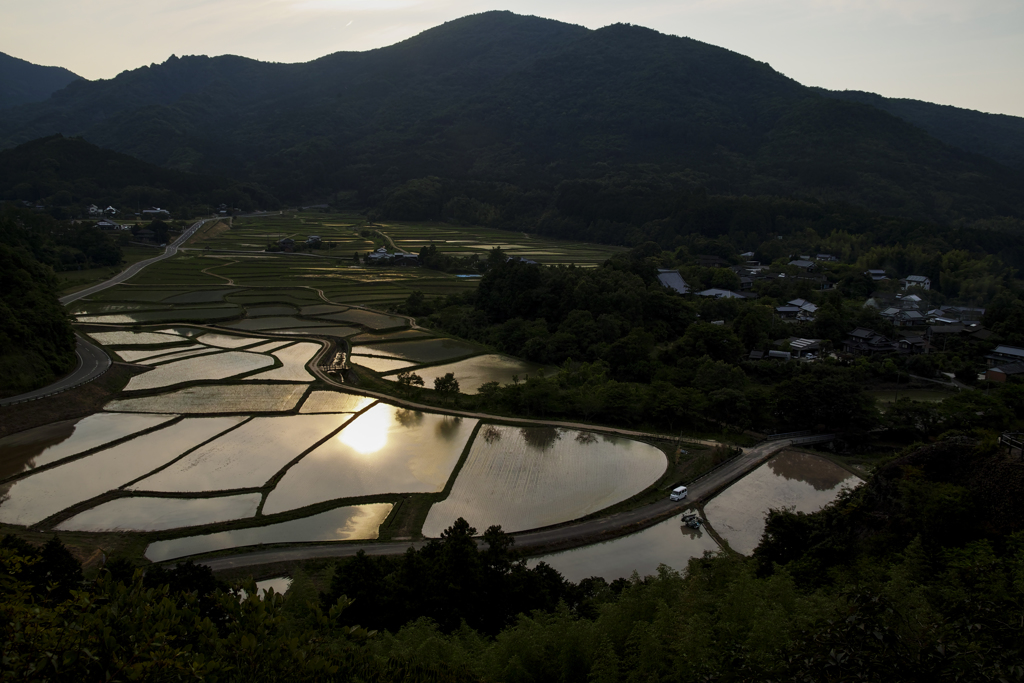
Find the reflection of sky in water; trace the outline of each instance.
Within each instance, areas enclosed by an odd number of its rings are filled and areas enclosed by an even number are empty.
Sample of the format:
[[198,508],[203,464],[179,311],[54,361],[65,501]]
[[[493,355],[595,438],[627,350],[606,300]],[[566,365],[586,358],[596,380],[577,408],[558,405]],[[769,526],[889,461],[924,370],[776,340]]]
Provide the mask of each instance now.
[[145,557],[156,562],[229,548],[271,543],[331,541],[369,539],[377,539],[380,524],[386,519],[394,506],[390,503],[379,503],[341,507],[307,517],[255,528],[241,529],[155,542],[146,549]]
[[443,489],[475,427],[476,420],[401,409],[391,405],[377,403],[344,427],[338,435],[315,449],[290,468],[268,497],[264,510],[267,515],[327,500],[388,493],[437,492]]
[[738,552],[750,555],[759,542],[764,530],[764,517],[769,509],[788,508],[807,513],[817,511],[835,499],[842,489],[859,484],[861,480],[843,468],[822,457],[806,453],[784,452],[770,460],[730,486],[704,506],[707,519],[716,531]]
[[158,498],[136,497],[117,499],[78,514],[56,526],[57,530],[74,531],[155,531],[220,522],[254,516],[262,496],[258,492],[233,496],[225,496],[210,498]]
[[592,576],[600,576],[609,581],[619,578],[628,578],[635,570],[642,576],[655,574],[659,564],[664,564],[676,570],[683,571],[692,557],[701,557],[705,551],[717,551],[718,547],[712,537],[700,530],[693,530],[682,525],[679,517],[675,516],[643,531],[606,542],[531,559],[528,564],[533,567],[542,560],[560,572],[569,580],[576,582]]

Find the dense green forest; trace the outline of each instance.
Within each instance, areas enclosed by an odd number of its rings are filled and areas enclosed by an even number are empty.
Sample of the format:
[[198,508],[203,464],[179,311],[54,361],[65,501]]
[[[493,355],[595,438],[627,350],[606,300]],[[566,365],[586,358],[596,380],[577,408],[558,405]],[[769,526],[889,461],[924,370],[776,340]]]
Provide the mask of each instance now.
[[[596,30],[503,12],[489,12],[450,22],[390,47],[363,53],[338,53],[304,64],[267,64],[237,57],[185,57],[124,73],[109,81],[72,83],[49,100],[0,112],[0,144],[10,146],[55,133],[84,136],[89,141],[169,168],[221,174],[259,184],[288,201],[357,194],[363,206],[384,206],[393,217],[424,218],[421,210],[412,216],[399,195],[432,176],[449,181],[487,183],[491,195],[510,190],[509,202],[467,198],[503,208],[515,205],[528,211],[535,192],[549,193],[563,181],[668,178],[679,186],[720,194],[776,195],[844,201],[887,213],[946,223],[1023,215],[1021,174],[987,158],[950,147],[914,125],[873,106],[826,97],[747,57],[690,39],[668,36],[636,26],[616,25]],[[472,200],[449,208],[479,223]]]
[[888,98],[872,93],[857,91],[830,91],[818,88],[818,92],[829,97],[868,104],[901,118],[923,129],[933,136],[953,146],[989,157],[1007,166],[1024,169],[1024,118],[999,114],[990,114],[977,111],[904,98]]
[[63,88],[73,81],[80,80],[79,76],[64,68],[41,66],[0,52],[0,109],[45,100],[54,92]]
[[[488,530],[489,543],[478,549],[462,519],[429,547],[390,561],[359,557],[337,563],[330,589],[319,604],[274,596],[260,601],[250,581],[242,599],[203,567],[188,563],[136,573],[128,562],[112,558],[96,579],[83,581],[80,567],[56,539],[38,549],[8,535],[0,544],[0,624],[5,680],[111,680],[330,681],[711,681],[1016,681],[1024,678],[1024,540],[1019,499],[1023,486],[1019,466],[987,440],[956,437],[922,448],[916,447],[878,468],[868,482],[815,515],[773,510],[761,543],[750,558],[726,552],[691,560],[684,575],[664,567],[656,576],[607,583],[598,577],[571,584],[543,564],[528,570],[500,529]],[[533,608],[509,620],[510,608]],[[367,629],[365,620],[379,623],[385,630]]]
[[58,134],[29,142],[14,148],[0,151],[0,199],[42,204],[51,215],[60,218],[88,216],[86,210],[91,203],[102,209],[110,205],[120,210],[137,212],[155,205],[184,218],[207,213],[221,204],[247,211],[257,208],[276,209],[277,199],[256,187],[216,177],[166,169],[111,150],[102,149],[79,138],[66,138]]

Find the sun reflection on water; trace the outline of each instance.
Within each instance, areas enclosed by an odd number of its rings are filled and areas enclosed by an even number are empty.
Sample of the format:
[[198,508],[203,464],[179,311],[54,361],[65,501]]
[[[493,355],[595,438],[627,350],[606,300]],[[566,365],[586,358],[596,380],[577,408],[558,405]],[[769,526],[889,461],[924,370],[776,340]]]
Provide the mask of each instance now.
[[340,442],[348,446],[360,454],[367,455],[378,452],[387,444],[389,429],[392,425],[390,413],[387,409],[380,410],[375,406],[348,425],[343,428],[337,437]]

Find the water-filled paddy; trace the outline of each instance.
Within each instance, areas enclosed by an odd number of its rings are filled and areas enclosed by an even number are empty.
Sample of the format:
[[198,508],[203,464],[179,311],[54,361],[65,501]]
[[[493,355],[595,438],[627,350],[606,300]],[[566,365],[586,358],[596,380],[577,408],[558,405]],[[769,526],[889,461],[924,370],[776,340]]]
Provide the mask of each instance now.
[[207,349],[208,348],[198,344],[188,344],[190,345],[155,349],[154,348],[140,349],[123,349],[115,352],[123,361],[132,363],[155,358]]
[[215,418],[191,418],[136,438],[122,444],[32,475],[0,487],[0,496],[6,495],[0,503],[0,522],[25,525],[34,524],[66,508],[127,484],[169,462],[182,453],[242,422],[244,417],[219,417]]
[[326,326],[324,327],[292,328],[283,328],[272,331],[278,334],[305,335],[312,335],[336,337],[348,337],[361,331],[357,328],[342,326]]
[[364,333],[356,336],[351,339],[353,344],[371,344],[384,341],[419,339],[424,339],[433,338],[433,335],[422,330],[414,329],[407,329],[391,332],[378,334],[372,333]]
[[485,425],[481,429],[447,499],[433,505],[422,528],[425,536],[436,537],[461,516],[480,530],[496,524],[510,532],[552,525],[582,517],[632,497],[658,480],[666,470],[668,460],[659,449],[638,441],[573,430],[544,427],[525,428]]
[[103,346],[112,346],[147,345],[168,344],[187,341],[179,336],[164,333],[120,331],[110,332],[92,332],[87,334]]
[[224,436],[204,445],[168,467],[134,484],[131,489],[143,491],[186,492],[212,491],[261,487],[290,461],[340,426],[350,416],[320,415],[294,415],[290,416],[255,418]]
[[352,322],[376,330],[398,327],[408,327],[409,323],[407,319],[400,317],[381,314],[359,309],[351,309],[343,313],[322,315],[319,317],[342,322]]
[[77,420],[70,420],[25,431],[0,439],[0,480],[30,469],[37,468],[76,454],[84,452],[141,431],[155,427],[172,419],[175,415],[116,415],[100,413]]
[[311,316],[338,313],[348,310],[349,307],[330,304],[314,304],[301,307],[301,315]]
[[261,544],[299,542],[317,542],[377,539],[380,527],[394,506],[390,503],[379,503],[335,508],[326,512],[308,517],[255,528],[234,530],[204,535],[154,542],[148,546],[144,556],[155,562],[231,548]]
[[835,499],[842,489],[858,485],[861,480],[848,471],[825,458],[810,454],[787,451],[776,456],[727,488],[705,506],[706,517],[716,532],[728,542],[732,549],[744,554],[751,554],[759,542],[764,530],[764,517],[770,508],[790,508],[807,513],[817,511]]
[[702,557],[705,552],[719,550],[718,545],[710,535],[701,530],[694,530],[682,525],[678,515],[645,530],[606,542],[530,559],[528,563],[531,567],[542,561],[559,571],[567,579],[574,582],[593,576],[600,576],[610,582],[618,578],[629,578],[635,570],[641,576],[656,574],[658,565],[663,564],[682,572],[691,558]]
[[55,529],[66,531],[156,531],[229,521],[254,516],[261,499],[261,493],[250,493],[237,495],[205,498],[128,497],[116,499],[80,513],[60,523]]
[[150,371],[133,377],[125,387],[126,391],[160,388],[197,380],[219,380],[275,365],[273,359],[269,356],[238,351],[227,351],[216,355],[194,357],[161,365]]
[[144,364],[154,366],[187,358],[203,355],[207,355],[222,352],[222,349],[200,345],[196,349],[168,354],[163,354],[152,358],[146,359]]
[[477,420],[406,410],[385,404],[377,404],[348,424],[335,436],[305,456],[288,470],[266,500],[263,513],[272,514],[328,500],[389,493],[439,492],[443,490],[472,433]]
[[[416,363],[405,360],[393,358],[382,358],[354,354],[349,357],[349,363],[362,366],[379,373],[391,372],[415,366]],[[428,386],[433,387],[432,381]]]
[[217,289],[193,291],[171,296],[162,300],[164,303],[175,304],[189,304],[219,302],[223,300],[226,295],[243,291],[242,288],[219,288]]
[[293,306],[285,305],[270,305],[268,306],[259,306],[247,307],[246,312],[246,317],[277,316],[290,316],[295,314],[299,311]]
[[282,340],[278,341],[270,341],[248,349],[250,352],[266,353],[275,350],[292,343],[292,340]]
[[[422,377],[426,387],[432,387],[435,379],[451,372],[459,383],[460,392],[467,394],[474,393],[486,383],[495,381],[502,385],[512,383],[515,376],[523,382],[528,375],[540,373],[543,366],[523,360],[498,354],[487,354],[451,363],[419,369],[415,372]],[[392,380],[396,377],[387,377]]]
[[117,412],[164,413],[168,412],[200,414],[205,413],[248,413],[288,411],[295,407],[307,388],[304,384],[254,384],[248,385],[227,385],[195,386],[153,396],[113,400],[105,406],[104,410]]
[[262,600],[266,595],[272,588],[275,594],[284,595],[290,588],[293,580],[289,577],[276,577],[256,582],[256,586],[258,595]]
[[330,326],[333,322],[303,319],[291,316],[271,316],[261,318],[247,319],[225,325],[226,327],[242,330],[251,331],[277,330],[283,328],[301,328]]
[[465,342],[452,339],[432,339],[421,341],[399,342],[359,346],[360,354],[374,355],[405,359],[422,363],[435,362],[477,353],[481,350],[479,346]]
[[307,382],[313,381],[314,377],[307,370],[305,366],[321,347],[318,343],[300,342],[274,352],[273,355],[282,362],[282,366],[250,377],[245,379],[254,380],[273,380]]
[[206,345],[221,348],[225,348],[234,349],[249,346],[266,340],[259,338],[237,336],[217,333],[208,333],[198,337],[197,341]]
[[344,393],[337,391],[312,391],[300,408],[300,413],[355,413],[370,405],[375,399],[357,395]]

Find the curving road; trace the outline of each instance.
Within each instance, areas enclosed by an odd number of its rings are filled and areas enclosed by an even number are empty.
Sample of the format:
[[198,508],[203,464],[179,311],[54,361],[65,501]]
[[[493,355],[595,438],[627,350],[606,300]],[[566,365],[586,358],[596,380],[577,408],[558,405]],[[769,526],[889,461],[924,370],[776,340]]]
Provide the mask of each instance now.
[[[591,544],[640,530],[679,513],[684,509],[707,501],[726,486],[754,469],[777,452],[798,441],[805,443],[813,440],[833,438],[827,435],[808,439],[782,440],[765,442],[744,450],[743,454],[703,476],[688,486],[689,496],[684,501],[672,502],[667,498],[643,507],[604,517],[557,527],[513,534],[518,550],[541,549],[545,552]],[[213,558],[198,561],[216,571],[290,561],[298,561],[316,558],[353,556],[361,550],[370,555],[391,555],[404,553],[409,547],[421,548],[426,541],[406,542],[316,545],[271,549]]]
[[[78,358],[76,369],[68,375],[45,387],[1,400],[0,407],[45,397],[68,390],[89,382],[103,374],[111,365],[110,357],[102,350],[83,337],[76,334],[76,354]],[[203,223],[210,219],[196,222],[171,244],[159,256],[135,263],[114,277],[99,284],[60,298],[60,303],[66,305],[128,280],[146,267],[175,255],[182,244],[190,238]]]

